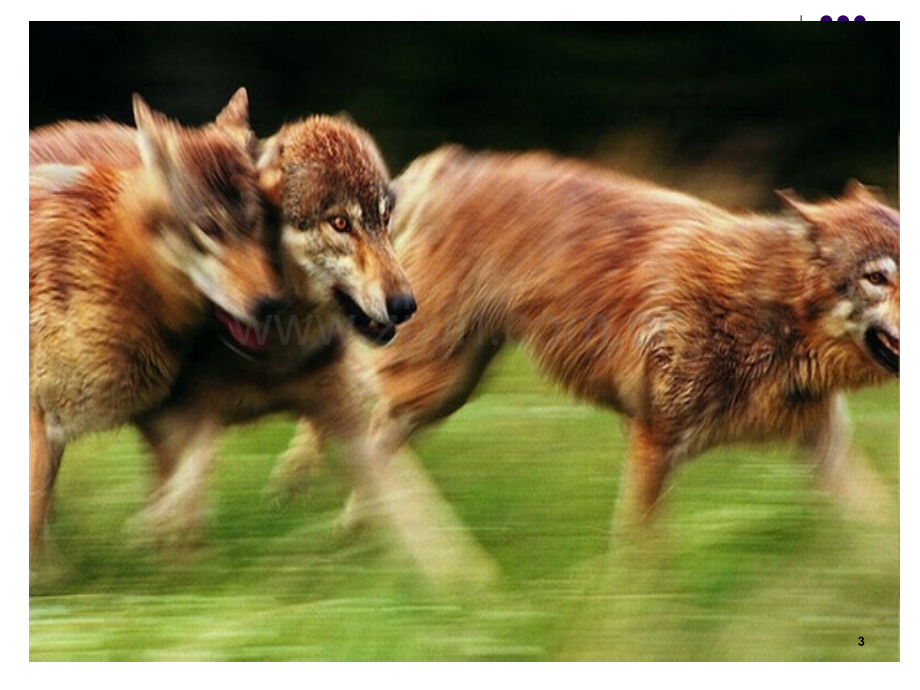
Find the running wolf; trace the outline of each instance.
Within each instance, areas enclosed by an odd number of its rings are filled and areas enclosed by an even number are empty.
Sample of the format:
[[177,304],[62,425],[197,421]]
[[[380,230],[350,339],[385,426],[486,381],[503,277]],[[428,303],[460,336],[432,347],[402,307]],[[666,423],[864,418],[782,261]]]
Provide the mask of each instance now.
[[263,190],[280,215],[281,235],[278,258],[287,292],[287,306],[275,316],[268,329],[240,328],[232,348],[225,347],[216,331],[204,335],[166,402],[135,420],[154,451],[160,483],[147,510],[139,518],[140,526],[157,539],[197,540],[205,515],[202,499],[217,437],[223,426],[251,421],[269,413],[286,412],[310,418],[326,436],[339,442],[348,479],[374,504],[375,518],[397,536],[396,549],[421,564],[433,581],[463,565],[477,579],[492,577],[488,564],[472,566],[480,560],[462,536],[455,538],[452,518],[424,477],[405,458],[382,459],[370,428],[370,413],[377,399],[376,383],[367,363],[365,345],[384,345],[409,323],[417,304],[390,242],[389,226],[394,200],[387,170],[372,137],[346,119],[316,116],[287,126],[260,145],[259,164]]
[[[779,193],[790,213],[777,216],[732,213],[695,198],[578,162],[541,154],[471,153],[447,146],[417,160],[394,183],[399,199],[393,226],[398,252],[411,283],[424,298],[419,312],[392,347],[373,353],[383,403],[374,420],[384,448],[397,449],[418,429],[445,417],[465,404],[492,358],[505,343],[520,343],[530,351],[544,371],[579,398],[623,414],[629,420],[630,444],[620,515],[637,524],[654,514],[670,471],[680,463],[716,445],[731,442],[788,439],[806,446],[823,477],[843,493],[860,491],[851,479],[843,391],[895,379],[899,373],[899,215],[857,182],[840,199],[808,204],[790,192]],[[277,471],[283,477],[320,443],[306,419]],[[360,520],[360,491],[349,504],[350,520]]]
[[66,443],[88,432],[117,427],[160,402],[171,391],[193,334],[212,320],[212,311],[252,324],[274,309],[280,282],[271,258],[256,170],[249,151],[248,106],[245,91],[239,91],[212,124],[198,129],[187,129],[151,110],[138,95],[133,99],[137,130],[109,122],[95,124],[66,122],[30,131],[29,327],[30,561],[36,556],[53,486]]

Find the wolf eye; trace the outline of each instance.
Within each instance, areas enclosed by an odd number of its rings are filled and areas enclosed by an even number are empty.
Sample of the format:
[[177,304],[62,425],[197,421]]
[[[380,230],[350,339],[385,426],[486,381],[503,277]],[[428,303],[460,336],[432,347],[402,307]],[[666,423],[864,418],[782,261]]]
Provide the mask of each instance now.
[[351,231],[351,223],[347,216],[341,215],[336,215],[329,219],[330,226],[337,232],[342,233],[347,233]]
[[219,239],[223,236],[223,231],[219,224],[214,220],[210,218],[200,219],[197,225],[200,231],[206,236],[212,239]]
[[878,271],[867,273],[864,277],[869,283],[875,286],[881,286],[885,285],[889,282],[886,277],[883,273]]
[[381,215],[381,224],[386,227],[390,224],[391,214],[390,210],[385,210]]
[[216,221],[209,217],[205,217],[196,222],[192,222],[189,227],[191,241],[196,245],[198,249],[204,252],[215,252],[220,243],[224,241],[224,233],[223,229]]

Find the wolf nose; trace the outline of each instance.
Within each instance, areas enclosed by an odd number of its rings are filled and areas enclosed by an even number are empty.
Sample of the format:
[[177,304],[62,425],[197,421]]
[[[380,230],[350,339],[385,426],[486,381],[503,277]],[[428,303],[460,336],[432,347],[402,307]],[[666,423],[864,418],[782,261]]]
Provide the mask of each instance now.
[[410,293],[387,298],[386,303],[387,311],[389,316],[394,323],[401,323],[409,319],[417,309],[417,304],[413,295]]
[[257,303],[254,312],[255,318],[260,322],[266,322],[274,315],[279,313],[283,305],[282,300],[274,298],[261,298]]

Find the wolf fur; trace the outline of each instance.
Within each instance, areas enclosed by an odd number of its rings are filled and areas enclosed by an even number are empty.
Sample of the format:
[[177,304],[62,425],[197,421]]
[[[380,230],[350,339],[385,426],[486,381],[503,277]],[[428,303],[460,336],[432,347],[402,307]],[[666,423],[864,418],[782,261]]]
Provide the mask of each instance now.
[[[275,315],[268,331],[249,331],[228,349],[213,332],[204,334],[167,401],[135,419],[154,452],[160,484],[139,523],[157,539],[198,540],[205,520],[202,497],[219,432],[225,425],[244,423],[270,413],[285,412],[310,418],[325,435],[341,444],[345,474],[354,485],[360,486],[378,520],[398,536],[397,549],[425,564],[433,581],[461,566],[478,577],[490,577],[488,565],[473,567],[480,555],[464,541],[441,539],[456,524],[423,473],[407,458],[382,459],[370,430],[370,413],[377,399],[376,384],[366,362],[363,342],[377,346],[390,341],[416,309],[414,294],[399,264],[388,235],[393,199],[387,168],[371,136],[344,118],[316,116],[288,125],[260,145],[259,166],[263,189],[279,213],[282,233],[277,252],[287,293],[287,307]],[[406,509],[401,499],[408,494],[414,497]]]
[[[382,445],[391,453],[420,428],[446,417],[466,402],[492,358],[506,343],[523,344],[549,376],[579,398],[620,413],[628,419],[630,442],[620,515],[626,524],[641,523],[654,513],[672,468],[711,447],[728,442],[790,440],[808,448],[826,482],[857,502],[860,488],[850,474],[844,391],[892,380],[899,374],[899,215],[856,182],[837,200],[806,204],[789,191],[779,194],[791,213],[779,216],[731,213],[706,202],[583,163],[542,154],[471,153],[448,146],[416,160],[395,183],[399,199],[393,229],[402,265],[422,300],[420,310],[392,347],[372,353],[383,401],[373,421]],[[316,461],[308,457],[323,440],[305,419],[275,474],[288,477]],[[349,521],[361,520],[360,491],[349,502]]]
[[133,99],[137,130],[112,123],[61,123],[30,132],[29,326],[30,560],[37,551],[55,479],[66,443],[88,432],[116,427],[160,402],[172,388],[193,333],[210,321],[212,307],[252,324],[277,296],[279,280],[270,255],[257,174],[249,150],[246,93],[240,90],[212,125],[189,130],[152,111],[140,97]]

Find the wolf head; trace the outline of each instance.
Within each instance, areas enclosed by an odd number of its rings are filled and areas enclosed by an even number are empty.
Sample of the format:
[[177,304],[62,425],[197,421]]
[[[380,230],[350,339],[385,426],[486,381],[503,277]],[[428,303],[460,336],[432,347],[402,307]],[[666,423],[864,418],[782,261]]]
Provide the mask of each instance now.
[[240,88],[213,123],[197,129],[186,128],[153,111],[139,95],[134,96],[134,112],[137,128],[136,142],[141,164],[152,187],[161,190],[165,202],[159,206],[151,222],[157,231],[156,247],[170,264],[189,279],[194,289],[213,303],[219,316],[228,316],[246,322],[255,322],[274,308],[280,287],[267,242],[261,193],[251,150],[253,139],[248,123],[248,101],[246,91]]
[[900,247],[900,218],[898,212],[884,205],[867,189],[857,182],[851,182],[842,199],[816,204],[804,202],[788,191],[780,193],[781,198],[808,223],[810,239],[815,249],[815,258],[831,291],[820,318],[825,335],[849,342],[860,354],[864,362],[895,376],[899,375],[900,301],[899,261]]
[[416,309],[415,299],[390,242],[388,226],[394,201],[385,164],[372,138],[348,120],[336,117],[316,116],[286,126],[275,136],[262,143],[258,163],[264,192],[281,213],[280,255],[285,283],[297,298],[318,309],[332,306],[345,316],[359,333],[378,344],[388,342],[395,334],[396,325],[408,319]]

